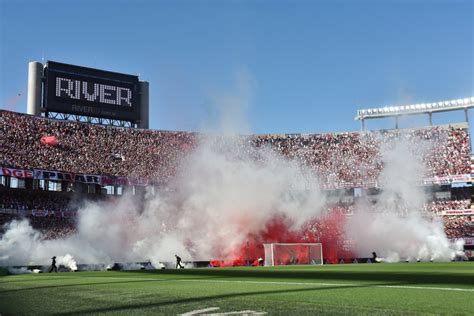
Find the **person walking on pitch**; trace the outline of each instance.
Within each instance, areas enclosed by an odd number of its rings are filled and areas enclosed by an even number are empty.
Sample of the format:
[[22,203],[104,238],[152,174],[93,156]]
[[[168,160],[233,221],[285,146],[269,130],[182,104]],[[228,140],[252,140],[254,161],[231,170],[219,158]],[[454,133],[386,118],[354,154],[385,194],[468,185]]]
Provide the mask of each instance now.
[[176,269],[180,268],[183,269],[184,267],[185,266],[181,265],[182,259],[177,255],[175,255],[176,259]]
[[52,258],[52,263],[49,271],[50,273],[54,271],[55,272],[57,273],[58,272],[57,269],[56,262],[56,258],[54,255]]

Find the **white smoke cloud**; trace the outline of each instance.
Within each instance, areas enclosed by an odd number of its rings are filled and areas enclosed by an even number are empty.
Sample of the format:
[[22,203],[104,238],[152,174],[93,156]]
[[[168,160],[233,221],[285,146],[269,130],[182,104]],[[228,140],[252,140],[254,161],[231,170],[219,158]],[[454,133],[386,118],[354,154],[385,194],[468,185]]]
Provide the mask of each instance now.
[[381,158],[384,164],[384,168],[380,175],[378,182],[382,185],[381,193],[371,198],[364,199],[358,203],[355,214],[347,221],[345,226],[346,236],[356,242],[355,252],[357,256],[363,256],[368,257],[374,251],[387,262],[397,262],[403,260],[425,260],[450,261],[463,248],[458,245],[454,244],[449,241],[444,231],[441,219],[422,212],[423,206],[427,199],[419,180],[423,178],[425,171],[425,166],[422,161],[423,154],[431,150],[433,144],[421,140],[409,141],[402,135],[401,139],[381,148]]
[[[318,217],[325,208],[325,194],[319,190],[317,178],[311,171],[295,162],[287,160],[267,149],[248,149],[246,137],[217,137],[202,138],[201,145],[183,161],[178,175],[168,188],[153,195],[147,193],[145,203],[137,203],[134,196],[126,196],[114,202],[89,203],[79,210],[77,222],[77,233],[67,238],[54,240],[41,240],[41,234],[33,229],[26,220],[11,222],[0,240],[0,265],[48,264],[52,255],[70,254],[81,263],[100,263],[150,261],[156,266],[161,266],[161,262],[174,261],[174,255],[178,254],[185,260],[208,260],[212,258],[224,259],[231,257],[236,249],[244,243],[247,235],[261,231],[269,220],[278,215],[284,216],[297,228],[307,220]],[[423,163],[412,152],[406,142],[402,142],[381,151],[385,167],[379,180],[383,185],[382,193],[377,196],[375,206],[367,201],[359,201],[355,214],[348,220],[345,228],[347,237],[356,241],[356,255],[367,256],[374,250],[388,262],[407,259],[440,260],[450,260],[459,248],[452,245],[446,237],[441,220],[424,217],[419,210],[425,200],[423,190],[413,182],[424,174]],[[297,195],[288,193],[295,189],[310,188],[312,190],[300,190]]]
[[250,134],[251,130],[247,116],[247,112],[250,107],[255,89],[257,86],[257,80],[249,70],[244,67],[240,67],[235,73],[232,79],[232,85],[229,90],[232,92],[223,93],[212,91],[210,94],[210,113],[214,114],[202,123],[199,130],[208,134],[212,133],[222,135]]
[[34,272],[30,270],[29,271],[26,267],[16,268],[12,267],[8,267],[8,273],[11,274],[16,274],[14,275],[23,274],[31,274]]
[[57,264],[60,265],[61,265],[71,270],[72,271],[77,271],[77,264],[73,256],[69,254],[64,255],[66,256],[59,256],[57,259]]
[[[226,259],[232,256],[234,251],[245,242],[247,235],[261,231],[272,217],[283,216],[296,230],[308,220],[316,218],[325,210],[326,195],[319,189],[318,179],[312,170],[296,162],[286,159],[269,149],[250,148],[248,139],[233,134],[249,130],[245,118],[245,112],[250,101],[253,84],[246,75],[238,76],[237,95],[216,97],[217,103],[221,105],[221,124],[204,130],[221,131],[224,136],[203,136],[198,147],[183,160],[178,169],[179,173],[169,186],[153,195],[149,188],[141,204],[132,195],[127,195],[114,202],[88,203],[79,210],[77,220],[77,233],[66,238],[53,240],[41,240],[41,234],[33,229],[26,220],[10,222],[0,240],[0,265],[49,264],[51,256],[56,255],[70,267],[74,262],[106,265],[115,262],[141,262],[150,260],[155,267],[161,267],[163,262],[174,261],[174,255],[179,254],[184,261],[195,260]],[[448,260],[458,248],[449,243],[440,221],[425,218],[419,211],[425,200],[424,193],[413,181],[424,176],[422,153],[431,147],[420,140],[414,143],[401,142],[381,150],[385,167],[379,179],[384,191],[377,198],[375,207],[368,201],[359,201],[356,213],[347,222],[345,229],[347,237],[356,241],[355,255],[367,256],[374,250],[388,261],[397,261],[409,258]],[[357,169],[358,161],[348,161],[347,165],[352,169]],[[413,156],[412,152],[419,152],[421,156]],[[400,208],[407,210],[400,216]]]
[[[33,229],[26,220],[12,222],[0,241],[1,265],[26,264],[48,264],[52,255],[71,254],[79,263],[103,263],[145,261],[150,260],[157,267],[163,261],[173,261],[176,253],[186,260],[208,260],[212,258],[227,259],[242,244],[249,233],[256,233],[263,229],[268,221],[277,214],[283,216],[297,228],[322,210],[325,200],[319,188],[315,174],[292,161],[287,160],[266,149],[247,153],[247,147],[241,147],[247,140],[241,137],[212,138],[204,139],[199,147],[184,160],[178,176],[167,190],[159,191],[156,196],[149,195],[141,210],[133,196],[126,196],[114,202],[89,203],[79,210],[77,221],[77,233],[64,239],[41,240],[41,234]],[[314,188],[297,195],[288,196],[288,190],[310,186]],[[258,160],[253,159],[253,155],[261,156]]]

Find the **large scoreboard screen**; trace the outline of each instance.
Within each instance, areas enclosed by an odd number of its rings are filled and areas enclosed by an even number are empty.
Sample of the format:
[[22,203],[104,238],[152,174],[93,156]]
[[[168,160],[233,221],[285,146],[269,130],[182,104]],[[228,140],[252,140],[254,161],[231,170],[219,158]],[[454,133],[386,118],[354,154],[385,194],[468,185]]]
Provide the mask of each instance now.
[[44,110],[49,111],[96,117],[123,120],[135,121],[140,119],[140,112],[139,108],[140,100],[138,76],[124,74],[95,69],[48,61],[44,70],[45,78],[44,100],[43,104]]

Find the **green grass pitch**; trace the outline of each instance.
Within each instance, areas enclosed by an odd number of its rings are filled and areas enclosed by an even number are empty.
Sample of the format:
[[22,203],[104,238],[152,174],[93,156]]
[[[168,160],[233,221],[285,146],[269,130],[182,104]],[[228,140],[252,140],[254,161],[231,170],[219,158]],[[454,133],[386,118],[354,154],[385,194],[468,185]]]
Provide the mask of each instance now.
[[410,263],[388,264],[360,264],[308,266],[220,268],[123,272],[90,272],[33,274],[10,276],[0,272],[0,315],[17,315],[21,314],[42,315],[54,314],[69,315],[102,314],[118,315],[143,314],[162,315],[243,314],[293,315],[338,314],[350,315],[359,314],[395,315],[424,314],[474,314],[474,262],[460,263]]

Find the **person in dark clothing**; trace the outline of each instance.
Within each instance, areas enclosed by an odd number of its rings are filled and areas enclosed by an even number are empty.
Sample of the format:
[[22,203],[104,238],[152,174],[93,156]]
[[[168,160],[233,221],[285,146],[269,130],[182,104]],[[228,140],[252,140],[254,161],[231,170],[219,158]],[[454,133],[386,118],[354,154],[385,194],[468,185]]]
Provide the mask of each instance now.
[[56,262],[56,258],[54,255],[52,258],[52,263],[49,271],[50,273],[54,271],[55,272],[57,273],[58,272],[57,269]]
[[182,259],[177,255],[175,255],[176,259],[176,269],[180,268],[184,268],[185,267],[181,265]]
[[379,261],[377,257],[377,255],[375,251],[373,252],[372,253],[372,260],[374,263],[378,263]]

